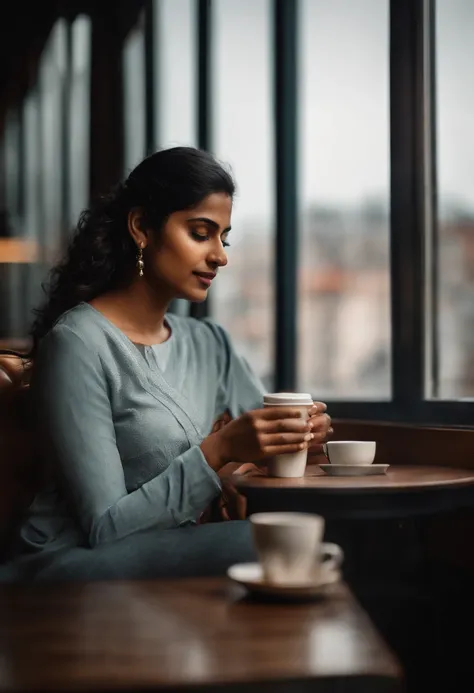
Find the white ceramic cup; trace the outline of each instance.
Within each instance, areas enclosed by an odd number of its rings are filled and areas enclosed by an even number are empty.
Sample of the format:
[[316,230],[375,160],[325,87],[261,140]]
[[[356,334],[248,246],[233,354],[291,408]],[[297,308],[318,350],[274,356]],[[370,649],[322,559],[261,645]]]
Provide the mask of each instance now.
[[[295,478],[304,476],[307,460],[307,449],[305,449],[294,453],[278,455],[272,458],[268,462],[268,474],[272,477]],[[313,401],[311,395],[307,393],[292,393],[282,392],[280,393],[271,393],[264,395],[264,407],[273,407],[278,406],[291,407],[296,409],[300,409],[305,420],[308,416],[309,409],[313,406]]]
[[322,542],[325,525],[324,517],[305,513],[277,512],[275,513],[258,513],[250,516],[253,538],[265,580],[274,584],[287,585],[305,584],[309,582],[317,582],[324,577],[324,573],[336,570],[341,566],[343,559],[342,549],[338,545]]
[[324,450],[329,462],[335,465],[365,465],[372,464],[374,460],[376,451],[376,441],[330,441],[324,445]]

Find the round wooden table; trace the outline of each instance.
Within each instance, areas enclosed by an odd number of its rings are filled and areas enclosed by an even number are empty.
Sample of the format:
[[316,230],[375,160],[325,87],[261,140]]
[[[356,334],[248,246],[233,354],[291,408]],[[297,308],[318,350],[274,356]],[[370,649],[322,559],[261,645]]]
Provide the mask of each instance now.
[[[297,479],[233,476],[236,488],[247,497],[247,514],[262,511],[300,511],[320,514],[326,519],[325,540],[339,544],[344,551],[343,575],[358,599],[374,621],[385,639],[400,657],[409,677],[416,681],[412,690],[424,690],[428,679],[438,681],[434,662],[445,667],[446,633],[458,633],[469,623],[470,605],[468,588],[460,579],[462,573],[453,572],[450,564],[443,570],[438,554],[433,557],[426,540],[434,532],[430,524],[439,513],[445,520],[448,528],[451,515],[467,506],[474,507],[474,470],[427,466],[392,465],[384,475],[360,477],[332,477],[325,475],[318,466],[309,466],[305,478]],[[449,651],[456,653],[454,661],[462,661],[462,641],[457,639]],[[441,531],[439,556],[445,556],[443,545],[449,543],[449,533]],[[452,612],[448,606],[440,608],[455,601],[457,605]]]
[[410,517],[474,505],[474,470],[446,467],[401,465],[390,466],[385,474],[354,477],[340,477],[328,476],[317,466],[308,467],[305,477],[293,479],[270,478],[263,476],[232,476],[232,481],[237,489],[247,498],[247,513],[266,511],[296,511],[320,513],[329,519],[400,517]]

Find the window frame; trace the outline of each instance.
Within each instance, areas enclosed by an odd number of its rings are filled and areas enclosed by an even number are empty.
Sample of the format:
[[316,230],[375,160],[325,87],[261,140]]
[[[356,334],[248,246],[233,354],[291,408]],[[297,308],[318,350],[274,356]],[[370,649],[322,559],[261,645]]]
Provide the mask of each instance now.
[[[437,235],[435,125],[435,0],[390,0],[389,19],[390,167],[390,203],[391,371],[392,391],[390,400],[329,400],[328,404],[333,417],[356,420],[400,421],[423,424],[440,424],[465,427],[474,425],[474,400],[443,400],[426,397],[426,383],[436,375],[437,366],[436,321],[436,291],[438,271],[435,246]],[[298,222],[298,23],[299,1],[273,0],[273,102],[275,118],[276,255],[275,266],[275,389],[288,390],[296,387],[297,332]],[[195,0],[197,4],[196,24],[197,40],[197,85],[196,116],[199,147],[212,150],[212,128],[211,115],[212,85],[210,77],[212,36],[212,0]],[[199,318],[212,316],[212,306],[207,302],[191,306],[190,315]],[[156,81],[148,75],[147,84],[152,89]],[[147,31],[147,42],[152,41],[152,33]],[[152,134],[148,131],[147,142],[152,141]],[[148,60],[147,70],[153,69]]]

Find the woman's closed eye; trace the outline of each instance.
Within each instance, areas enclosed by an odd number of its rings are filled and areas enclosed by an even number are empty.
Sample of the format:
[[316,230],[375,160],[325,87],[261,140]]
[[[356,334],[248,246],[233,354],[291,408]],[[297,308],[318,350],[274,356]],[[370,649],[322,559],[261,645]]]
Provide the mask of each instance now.
[[[196,231],[191,231],[191,234],[193,238],[199,242],[202,242],[210,240],[210,234],[208,233],[204,234]],[[231,245],[225,239],[221,239],[222,244],[224,247],[228,247]]]

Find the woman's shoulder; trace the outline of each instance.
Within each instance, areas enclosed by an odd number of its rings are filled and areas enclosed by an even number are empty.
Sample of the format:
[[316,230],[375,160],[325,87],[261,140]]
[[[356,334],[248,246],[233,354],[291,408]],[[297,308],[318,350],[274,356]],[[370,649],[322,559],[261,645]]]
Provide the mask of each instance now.
[[93,324],[96,320],[97,311],[88,303],[82,302],[67,310],[59,316],[54,325],[53,329],[60,326],[66,326],[73,329],[76,328],[89,327],[92,322]]
[[[116,358],[118,353],[123,351],[123,346],[128,340],[99,312],[89,304],[83,303],[63,313],[42,341],[43,350],[66,347],[73,350],[82,349],[89,354],[94,353],[105,357],[107,352],[113,352]],[[211,354],[227,353],[231,347],[230,337],[224,329],[214,320],[207,318],[202,320],[167,313],[167,318],[176,340],[196,350]]]
[[61,315],[47,334],[43,339],[40,346],[40,350],[44,351],[53,348],[58,348],[63,349],[66,347],[73,349],[83,349],[89,353],[97,353],[104,344],[105,340],[105,333],[97,312],[92,307],[85,303],[81,303],[65,312]]

